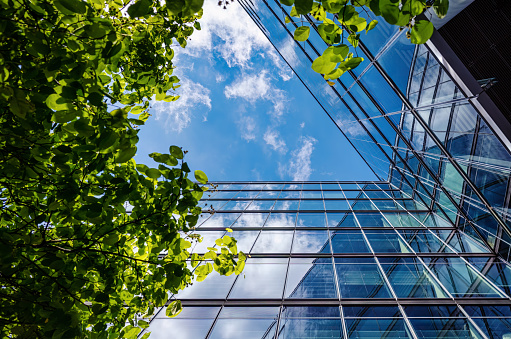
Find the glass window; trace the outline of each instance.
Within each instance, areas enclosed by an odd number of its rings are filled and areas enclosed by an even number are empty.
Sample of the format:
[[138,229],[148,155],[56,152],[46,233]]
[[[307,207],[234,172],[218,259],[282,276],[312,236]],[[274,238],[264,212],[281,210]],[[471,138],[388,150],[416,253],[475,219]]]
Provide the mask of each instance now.
[[399,236],[395,231],[391,230],[382,230],[380,231],[365,231],[365,234],[372,248],[375,253],[411,253],[410,249],[407,245]]
[[271,210],[275,202],[274,200],[255,200],[245,209],[248,210]]
[[332,249],[333,253],[371,253],[361,232],[362,231],[333,231],[331,240],[332,244]]
[[213,272],[208,275],[204,281],[199,282],[195,281],[192,285],[187,287],[183,290],[179,291],[176,298],[181,299],[225,299],[227,296],[236,277],[234,274],[229,276],[223,276],[216,272]]
[[357,223],[353,213],[327,213],[328,223],[329,227],[359,227]]
[[241,251],[245,253],[250,253],[250,251],[260,231],[259,230],[249,231],[245,230],[241,231],[234,230],[231,234],[227,234],[229,235],[236,239],[237,243],[237,247],[239,251]]
[[441,338],[446,339],[470,338],[477,339],[482,338],[482,337],[473,325],[465,318],[433,318],[429,319],[409,318],[410,321],[418,338],[431,339]]
[[299,205],[300,201],[298,200],[277,200],[273,208],[273,210],[289,211],[294,210],[298,210]]
[[395,293],[398,298],[447,298],[448,296],[421,263],[415,258],[380,258],[381,265]]
[[298,213],[297,220],[297,226],[312,227],[325,227],[326,225],[325,213]]
[[324,208],[323,200],[304,200],[302,199],[300,203],[299,209],[303,211],[304,210],[317,210],[321,211],[325,209]]
[[213,215],[207,220],[202,224],[200,225],[201,229],[203,227],[213,227],[226,228],[231,226],[234,222],[240,215],[240,213],[216,213]]
[[231,200],[233,201],[229,201],[220,208],[215,209],[217,210],[234,210],[243,211],[248,205],[252,201],[241,201]]
[[296,213],[271,213],[267,220],[265,224],[265,227],[295,227]]
[[494,288],[481,276],[469,266],[460,258],[433,258],[430,263],[426,262],[431,270],[437,277],[445,288],[455,297],[502,297],[502,295]]
[[292,253],[330,253],[330,247],[328,231],[304,231],[296,230],[294,236],[292,249]]
[[246,262],[245,268],[243,274],[239,275],[234,286],[229,296],[230,299],[239,299],[278,298],[279,300],[282,296],[287,267],[287,259],[277,258],[268,259],[256,258],[249,258]]
[[324,307],[311,306],[307,307],[284,307],[281,318],[278,339],[309,338],[343,338],[342,329],[342,324],[338,307]]
[[173,318],[166,317],[163,309],[157,317],[152,320],[148,329],[147,332],[151,332],[151,338],[162,339],[166,339],[169,337],[169,333],[179,333],[179,337],[185,339],[194,339],[205,338],[220,308],[221,307],[200,307],[186,306],[180,314]]
[[232,226],[233,227],[262,227],[264,224],[268,215],[268,213],[243,213],[238,219]]
[[340,199],[336,200],[326,200],[324,201],[326,210],[349,210],[350,208],[348,202],[344,199]]
[[253,248],[252,249],[251,253],[290,253],[291,245],[293,237],[293,231],[272,231],[262,230]]
[[279,307],[224,307],[220,313],[219,317],[209,337],[207,338],[216,339],[237,339],[241,338],[252,339],[267,339],[272,338],[275,332],[279,310]]
[[383,217],[381,213],[356,213],[356,216],[358,221],[362,227],[389,227],[388,223]]
[[382,277],[375,261],[371,258],[335,258],[338,281],[341,298],[391,298],[391,294]]
[[292,258],[288,270],[285,294],[285,298],[337,298],[332,261],[331,258]]
[[[415,252],[420,253],[432,253],[445,252],[452,253],[452,251],[436,236],[428,230],[400,230],[399,232],[403,237],[408,244]],[[451,231],[434,231],[440,238],[445,239],[446,234],[441,232],[445,232],[449,233]]]

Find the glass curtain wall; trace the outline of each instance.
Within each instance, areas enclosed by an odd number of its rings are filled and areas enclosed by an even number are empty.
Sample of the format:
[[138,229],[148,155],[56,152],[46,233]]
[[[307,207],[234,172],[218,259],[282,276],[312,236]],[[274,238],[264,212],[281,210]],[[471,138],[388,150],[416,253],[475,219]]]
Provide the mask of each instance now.
[[[432,208],[446,214],[450,221],[476,239],[482,239],[496,252],[509,259],[511,238],[510,187],[511,155],[471,103],[478,98],[466,96],[438,61],[437,57],[425,46],[411,45],[404,32],[380,19],[376,28],[366,35],[362,34],[360,47],[352,52],[366,59],[360,66],[342,77],[331,86],[318,74],[312,71],[310,65],[327,46],[318,34],[314,20],[309,17],[296,18],[289,15],[289,7],[281,5],[278,0],[266,0],[255,2],[240,0],[242,5],[329,116],[366,161],[381,180],[386,180]],[[305,42],[294,41],[292,31],[303,24],[311,27],[310,39]]]
[[[226,234],[233,235],[238,241],[238,248],[249,255],[244,272],[238,276],[223,277],[213,272],[204,282],[196,283],[172,298],[180,298],[185,308],[176,318],[167,318],[162,310],[150,321],[151,338],[237,338],[447,338],[508,338],[511,334],[510,267],[485,245],[460,230],[445,216],[432,209],[428,205],[386,182],[261,182],[229,183],[223,182],[201,201],[204,213],[195,230],[205,241],[195,244],[194,252],[204,253],[214,240]],[[231,228],[232,234],[225,230]]]

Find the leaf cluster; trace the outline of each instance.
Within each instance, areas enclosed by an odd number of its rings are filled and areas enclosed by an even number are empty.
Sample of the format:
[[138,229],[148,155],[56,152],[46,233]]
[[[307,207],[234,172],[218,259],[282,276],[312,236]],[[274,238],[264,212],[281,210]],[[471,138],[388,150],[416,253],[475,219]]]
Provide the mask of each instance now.
[[[171,146],[168,154],[151,153],[157,168],[135,163],[139,128],[149,117],[150,100],[176,101],[173,91],[179,86],[179,79],[172,75],[175,46],[184,47],[188,38],[199,26],[203,0],[135,0],[90,0],[0,0],[0,188],[0,333],[2,337],[43,338],[135,338],[148,323],[144,319],[166,304],[168,297],[215,269],[222,274],[238,273],[246,258],[236,249],[234,240],[223,239],[218,252],[211,250],[204,258],[192,257],[199,265],[194,271],[190,263],[190,249],[197,238],[189,235],[202,211],[197,205],[206,187],[190,180],[190,170],[179,147]],[[204,185],[207,181],[206,174],[196,170],[194,179]]]
[[[312,69],[316,72],[322,74],[329,84],[333,85],[332,79],[337,79],[346,72],[357,67],[364,59],[355,55],[351,50],[357,48],[359,43],[362,31],[367,33],[376,27],[378,20],[369,20],[371,11],[375,16],[381,16],[389,24],[398,26],[402,29],[407,29],[406,36],[414,44],[423,44],[432,36],[434,28],[431,22],[419,17],[429,6],[427,0],[279,0],[283,5],[291,6],[290,15],[285,18],[286,23],[293,23],[296,27],[293,38],[298,41],[305,41],[309,38],[311,22],[315,25],[320,36],[329,46],[312,64]],[[447,13],[449,5],[449,0],[434,0],[432,7],[438,17],[443,18]]]

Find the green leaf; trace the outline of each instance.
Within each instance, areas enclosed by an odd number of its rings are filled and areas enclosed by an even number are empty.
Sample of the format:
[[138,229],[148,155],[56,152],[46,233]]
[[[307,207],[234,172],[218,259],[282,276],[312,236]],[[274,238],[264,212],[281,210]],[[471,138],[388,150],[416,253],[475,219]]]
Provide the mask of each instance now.
[[65,14],[73,14],[75,13],[80,14],[84,14],[86,11],[86,7],[85,3],[79,0],[55,0],[55,4],[58,9]]
[[334,14],[339,12],[347,2],[347,0],[323,0],[322,3],[323,8],[324,6],[325,11]]
[[358,47],[359,40],[360,36],[360,34],[350,34],[347,39],[354,48]]
[[440,19],[444,18],[447,14],[449,7],[449,0],[435,0],[435,1],[433,4],[433,8],[436,14]]
[[295,0],[280,0],[280,2],[284,5],[288,6],[292,6],[294,4]]
[[178,315],[182,310],[182,305],[180,300],[176,300],[171,303],[168,306],[166,310],[166,316],[170,317],[174,317]]
[[308,14],[312,9],[313,5],[313,0],[295,0],[295,6],[297,14],[302,15]]
[[103,243],[110,245],[114,245],[115,244],[119,241],[119,237],[118,234],[110,234],[103,239]]
[[137,149],[137,147],[130,147],[132,148],[128,148],[121,150],[116,154],[115,159],[114,161],[117,163],[124,163],[128,161],[135,156]]
[[238,261],[238,262],[235,269],[235,274],[238,275],[242,272],[245,266],[245,261]]
[[146,170],[145,173],[149,178],[156,179],[160,177],[161,176],[161,172],[158,169],[154,168],[150,168]]
[[184,156],[183,152],[181,148],[177,146],[170,146],[169,150],[170,154],[176,158],[177,159],[183,159],[184,157]]
[[132,338],[136,338],[136,337],[140,332],[143,329],[129,325],[124,330],[124,338],[130,339]]
[[341,67],[348,69],[353,69],[357,67],[360,63],[364,61],[365,60],[361,57],[355,57],[351,58],[345,62],[341,63]]
[[208,179],[206,175],[203,171],[199,170],[196,170],[194,173],[195,178],[199,183],[206,184],[208,181]]
[[316,58],[312,64],[312,69],[316,72],[322,74],[326,74],[331,72],[336,67],[336,63],[332,62],[328,59],[323,57],[324,56],[319,56],[321,57]]
[[328,19],[326,19],[323,23],[318,26],[318,32],[322,38],[325,42],[332,45],[335,44],[339,43],[341,40],[341,35],[342,30],[339,26],[332,21]]
[[432,23],[430,21],[424,20],[419,20],[418,22],[417,20],[411,30],[410,35],[411,42],[414,44],[423,44],[428,41],[431,37],[434,31],[434,27]]
[[378,21],[376,20],[372,20],[368,25],[366,28],[366,33],[375,28],[378,23]]
[[148,14],[150,9],[150,7],[152,4],[152,2],[148,0],[139,0],[129,7],[127,11],[130,16],[130,17],[135,18],[144,16]]
[[380,0],[379,3],[379,7],[381,14],[385,20],[386,21],[391,24],[394,25],[397,23],[400,15],[399,2],[394,0]]
[[307,26],[301,26],[296,29],[294,33],[294,39],[298,41],[305,41],[308,39],[310,32],[310,28]]
[[52,94],[47,97],[46,102],[47,106],[51,109],[56,111],[63,110],[69,110],[73,108],[73,105],[63,98],[58,94]]
[[345,59],[349,52],[349,47],[344,44],[340,44],[342,45],[335,46],[331,46],[329,47],[324,51],[322,56],[328,60],[337,64]]

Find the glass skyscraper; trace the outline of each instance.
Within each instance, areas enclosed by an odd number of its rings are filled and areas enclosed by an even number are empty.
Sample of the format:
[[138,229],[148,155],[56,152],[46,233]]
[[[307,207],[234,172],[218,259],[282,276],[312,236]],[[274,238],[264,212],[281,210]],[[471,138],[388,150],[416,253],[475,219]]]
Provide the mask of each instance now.
[[274,0],[259,1],[239,0],[243,6],[328,115],[364,159],[380,180],[375,182],[220,182],[217,189],[202,201],[204,213],[196,230],[206,239],[193,250],[202,254],[208,245],[232,228],[239,249],[251,255],[241,276],[223,277],[213,274],[203,283],[195,284],[173,298],[181,299],[186,309],[177,317],[169,319],[161,312],[152,319],[149,329],[153,338],[479,338],[487,339],[511,338],[511,267],[508,263],[511,245],[510,179],[511,163],[510,125],[485,93],[494,80],[473,78],[442,38],[441,24],[437,24],[438,30],[426,45],[414,46],[406,38],[405,33],[381,20],[377,27],[362,39],[357,52],[366,59],[360,66],[342,77],[332,87],[309,67],[327,46],[318,34],[313,19],[305,18],[312,29],[308,42],[294,42],[292,33],[297,25],[289,15],[289,8]]

